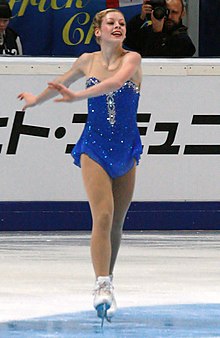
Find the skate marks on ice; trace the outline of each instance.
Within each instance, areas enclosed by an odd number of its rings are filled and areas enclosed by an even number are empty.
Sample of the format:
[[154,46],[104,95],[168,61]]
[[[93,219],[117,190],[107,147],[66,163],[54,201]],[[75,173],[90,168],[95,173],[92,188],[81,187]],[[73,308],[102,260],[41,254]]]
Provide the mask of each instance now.
[[132,337],[139,338],[152,337],[156,338],[163,337],[177,338],[216,337],[220,337],[220,304],[183,304],[181,305],[165,305],[157,306],[121,308],[113,319],[111,324],[105,321],[103,329],[100,326],[100,320],[96,316],[95,311],[91,311],[37,318],[26,320],[5,322],[0,324],[0,337],[9,338],[40,338],[42,337],[53,338],[57,337],[62,338],[96,338],[100,337],[119,338],[125,338]]

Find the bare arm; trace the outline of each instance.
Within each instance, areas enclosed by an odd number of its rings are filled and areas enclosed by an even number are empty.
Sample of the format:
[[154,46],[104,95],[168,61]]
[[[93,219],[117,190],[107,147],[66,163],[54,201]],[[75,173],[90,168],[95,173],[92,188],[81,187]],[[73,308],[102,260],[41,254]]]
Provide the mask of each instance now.
[[[63,84],[68,87],[69,85],[85,75],[85,68],[88,64],[90,59],[90,54],[84,54],[78,58],[74,63],[70,70],[66,72],[62,75],[56,78],[53,82],[53,83],[58,84]],[[55,89],[48,86],[45,90],[38,95],[33,95],[32,93],[26,92],[21,93],[18,95],[18,99],[23,100],[25,100],[25,104],[23,108],[23,110],[24,110],[29,107],[36,106],[34,105],[40,104],[54,97],[58,94],[56,90]]]
[[86,99],[86,98],[95,97],[107,93],[114,91],[122,87],[125,82],[130,79],[136,78],[139,83],[141,82],[141,72],[140,70],[141,58],[139,54],[135,52],[130,52],[125,55],[121,66],[119,71],[112,76],[102,81],[96,85],[80,91],[74,92],[70,90],[64,86],[53,82],[49,84],[49,88],[53,88],[60,92],[63,97],[54,101],[58,102],[69,102]]

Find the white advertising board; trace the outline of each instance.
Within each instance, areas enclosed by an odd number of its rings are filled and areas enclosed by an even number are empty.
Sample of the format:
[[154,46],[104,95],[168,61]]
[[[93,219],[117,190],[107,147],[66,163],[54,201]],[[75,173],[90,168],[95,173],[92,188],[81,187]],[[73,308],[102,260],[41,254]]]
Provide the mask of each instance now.
[[[143,80],[138,114],[138,118],[143,148],[143,155],[137,170],[136,187],[134,197],[134,201],[215,201],[220,200],[219,180],[220,176],[220,119],[219,96],[220,81],[218,60],[210,62],[199,60],[186,60],[161,61],[143,60]],[[0,82],[1,86],[0,97],[0,165],[1,169],[0,184],[0,201],[80,201],[87,200],[81,177],[81,170],[74,165],[70,154],[65,152],[77,141],[83,127],[82,119],[86,116],[87,102],[83,101],[72,104],[58,104],[51,101],[30,109],[25,112],[21,111],[22,103],[18,101],[17,96],[21,91],[29,91],[37,94],[43,90],[49,81],[70,67],[72,60],[66,59],[14,59],[4,59],[0,60]],[[74,89],[84,86],[84,79],[70,87]]]

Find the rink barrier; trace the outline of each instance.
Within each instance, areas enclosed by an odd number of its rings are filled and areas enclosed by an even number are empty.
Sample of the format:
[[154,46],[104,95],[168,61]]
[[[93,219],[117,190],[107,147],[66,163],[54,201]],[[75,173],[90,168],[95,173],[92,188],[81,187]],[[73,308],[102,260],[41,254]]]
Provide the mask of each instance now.
[[[143,81],[138,116],[138,122],[143,148],[143,153],[138,172],[133,200],[125,221],[125,230],[220,230],[220,212],[219,167],[220,145],[219,138],[220,118],[219,107],[220,59],[203,59],[187,58],[185,59],[142,59]],[[25,112],[21,111],[22,104],[17,100],[17,94],[25,89],[38,93],[51,79],[71,68],[74,58],[61,58],[5,57],[0,59],[0,81],[4,90],[0,94],[0,164],[1,168],[0,189],[0,231],[18,231],[87,230],[91,229],[91,217],[82,181],[80,169],[73,166],[70,150],[80,134],[84,124],[87,109],[85,101],[65,106],[65,115],[52,101]],[[84,85],[84,79],[79,85]]]
[[[152,230],[156,231],[177,230],[220,230],[220,202],[132,202],[126,217],[124,226],[124,230],[131,231],[137,231]],[[89,206],[87,202],[0,202],[0,231],[90,231],[92,222]]]

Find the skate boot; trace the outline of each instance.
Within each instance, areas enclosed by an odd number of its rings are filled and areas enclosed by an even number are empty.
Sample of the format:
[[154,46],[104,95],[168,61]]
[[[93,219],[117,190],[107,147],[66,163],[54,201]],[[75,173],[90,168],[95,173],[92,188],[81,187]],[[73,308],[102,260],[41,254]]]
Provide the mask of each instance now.
[[112,285],[109,276],[99,276],[96,281],[96,283],[94,291],[94,308],[96,309],[98,318],[101,318],[101,326],[103,326],[104,321],[105,317],[107,320],[107,310],[111,307],[113,295],[112,297]]
[[116,300],[114,296],[114,293],[112,296],[112,303],[110,307],[107,311],[107,315],[106,317],[107,321],[111,322],[112,317],[114,316],[116,311],[117,311],[117,305]]

